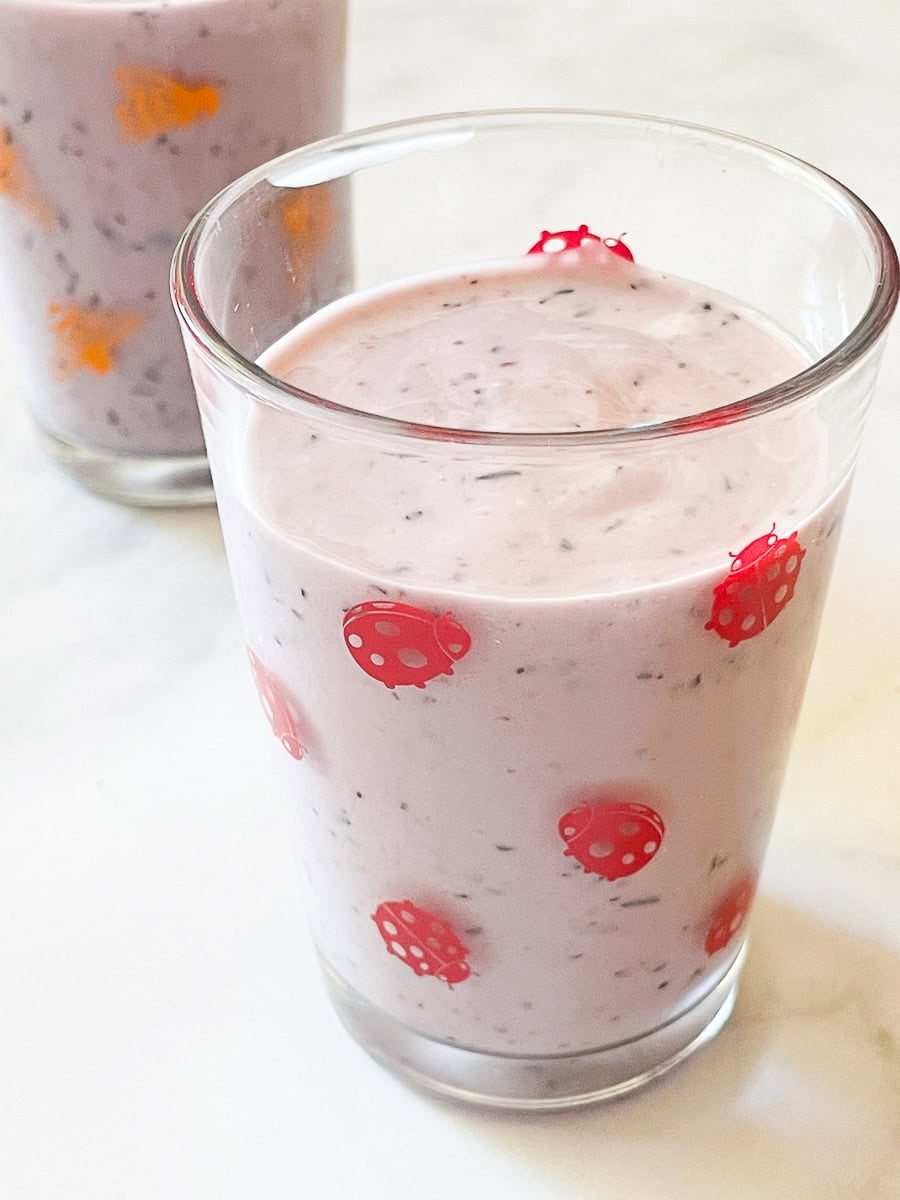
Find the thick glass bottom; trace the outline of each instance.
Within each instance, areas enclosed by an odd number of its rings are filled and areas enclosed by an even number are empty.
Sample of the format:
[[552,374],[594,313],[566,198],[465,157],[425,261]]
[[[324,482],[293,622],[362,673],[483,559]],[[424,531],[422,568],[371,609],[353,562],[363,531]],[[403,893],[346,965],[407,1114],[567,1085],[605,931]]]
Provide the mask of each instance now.
[[95,493],[116,501],[144,507],[165,507],[205,505],[214,502],[214,493],[206,454],[170,455],[129,455],[72,445],[38,426],[39,438],[46,453],[70,476]]
[[511,1110],[530,1111],[562,1110],[615,1099],[645,1086],[679,1064],[718,1034],[733,1012],[740,973],[746,953],[746,944],[726,973],[702,1000],[673,1020],[638,1038],[576,1054],[530,1057],[492,1054],[438,1042],[409,1028],[378,1009],[340,978],[324,960],[322,964],[326,985],[340,1019],[356,1040],[372,1057],[413,1086],[459,1103]]

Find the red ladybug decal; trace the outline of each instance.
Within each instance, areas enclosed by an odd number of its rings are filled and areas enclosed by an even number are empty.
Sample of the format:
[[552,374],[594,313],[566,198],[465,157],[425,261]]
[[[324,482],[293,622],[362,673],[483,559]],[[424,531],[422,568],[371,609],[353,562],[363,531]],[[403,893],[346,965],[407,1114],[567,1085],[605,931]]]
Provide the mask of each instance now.
[[778,539],[774,525],[769,533],[754,540],[737,555],[732,555],[733,562],[728,576],[715,587],[712,613],[704,628],[714,631],[733,647],[742,641],[756,636],[775,620],[794,595],[795,587],[805,553],[797,541],[796,531],[787,538]]
[[744,924],[754,897],[756,886],[756,878],[747,877],[734,887],[719,907],[707,932],[705,943],[705,949],[708,956],[712,956],[727,946]]
[[612,802],[598,805],[583,803],[565,814],[558,823],[559,833],[568,846],[564,854],[575,857],[586,873],[599,874],[611,881],[634,874],[646,866],[659,850],[665,831],[664,824],[659,814],[649,806],[632,802]]
[[366,673],[391,689],[397,686],[413,685],[420,688],[440,674],[453,675],[453,662],[462,658],[471,647],[471,637],[449,612],[439,615],[399,602],[373,601],[356,605],[347,612],[343,621],[344,640],[354,660]]
[[468,949],[462,944],[451,924],[406,900],[381,903],[372,916],[389,953],[402,960],[419,976],[431,975],[451,986],[469,979],[471,969],[467,961]]
[[[634,258],[629,248],[621,239],[604,237],[593,234],[586,225],[581,225],[578,229],[553,232],[544,229],[538,242],[529,249],[528,254],[543,253],[553,253],[568,249],[577,249],[587,242],[597,242],[603,244],[613,253],[629,262],[633,262]],[[561,245],[550,245],[561,241]]]
[[274,678],[252,651],[248,649],[248,654],[253,675],[260,701],[273,731],[290,755],[297,760],[303,759],[305,751],[299,740],[298,725],[296,715]]

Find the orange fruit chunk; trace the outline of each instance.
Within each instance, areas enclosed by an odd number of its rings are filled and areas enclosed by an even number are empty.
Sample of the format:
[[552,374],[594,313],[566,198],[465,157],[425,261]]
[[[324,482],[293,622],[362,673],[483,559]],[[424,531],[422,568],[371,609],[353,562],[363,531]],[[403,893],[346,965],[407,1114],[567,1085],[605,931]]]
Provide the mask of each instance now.
[[313,187],[295,190],[287,194],[282,204],[281,213],[282,226],[289,238],[296,243],[298,249],[314,249],[323,244],[331,234],[334,224],[334,208],[328,184],[322,184]]
[[124,140],[131,142],[145,141],[212,116],[217,112],[220,102],[219,89],[209,84],[190,85],[182,83],[155,69],[121,64],[113,70],[113,78],[123,95],[122,102],[116,107],[116,115]]
[[115,364],[115,351],[142,328],[145,319],[139,313],[120,310],[101,310],[70,305],[50,304],[51,330],[56,335],[57,351],[55,365],[58,378],[66,379],[84,370],[90,370],[100,374],[107,374]]
[[0,195],[5,195],[15,203],[32,219],[39,225],[48,230],[56,228],[58,221],[56,214],[45,200],[21,160],[21,156],[13,146],[13,134],[7,126],[0,126]]

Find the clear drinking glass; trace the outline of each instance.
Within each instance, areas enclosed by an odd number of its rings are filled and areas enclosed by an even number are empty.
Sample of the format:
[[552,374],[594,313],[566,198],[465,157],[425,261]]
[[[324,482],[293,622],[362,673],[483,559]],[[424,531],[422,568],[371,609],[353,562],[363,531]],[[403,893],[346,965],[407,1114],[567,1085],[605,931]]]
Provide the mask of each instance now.
[[[372,1055],[412,1082],[454,1098],[520,1109],[560,1108],[621,1094],[661,1074],[716,1034],[731,1013],[744,951],[744,931],[799,710],[884,333],[897,300],[898,262],[889,238],[871,210],[839,183],[790,155],[726,133],[644,117],[593,113],[503,112],[430,118],[346,135],[300,150],[250,174],[223,192],[192,222],[177,251],[172,285],[199,397],[233,580],[260,699],[279,742],[273,766],[296,805],[310,921],[330,995],[346,1027]],[[413,275],[516,259],[548,232],[578,231],[582,223],[626,241],[640,263],[714,287],[760,312],[810,355],[811,365],[767,390],[697,416],[594,430],[514,433],[417,424],[348,407],[275,379],[257,364],[262,354],[324,301]],[[327,215],[328,240],[312,237],[299,262],[278,215],[287,203]]]
[[15,383],[34,416],[44,448],[59,465],[89,488],[114,498],[149,505],[204,503],[212,500],[212,488],[189,371],[168,295],[170,257],[184,225],[211,196],[246,170],[307,141],[337,132],[342,120],[345,5],[343,0],[0,0],[0,318]]

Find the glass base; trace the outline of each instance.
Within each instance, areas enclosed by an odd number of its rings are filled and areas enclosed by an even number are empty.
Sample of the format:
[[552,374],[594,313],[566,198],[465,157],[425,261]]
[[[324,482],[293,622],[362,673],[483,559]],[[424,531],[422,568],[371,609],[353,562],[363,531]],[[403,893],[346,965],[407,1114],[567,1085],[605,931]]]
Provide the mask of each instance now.
[[116,501],[144,507],[196,506],[214,503],[214,494],[208,462],[205,454],[179,455],[130,455],[72,445],[38,426],[39,439],[45,452],[70,476],[95,493]]
[[615,1099],[646,1085],[679,1064],[718,1034],[734,1011],[739,976],[746,953],[746,943],[730,967],[710,992],[685,1013],[649,1033],[628,1041],[573,1055],[526,1057],[485,1053],[431,1040],[377,1009],[333,971],[323,960],[322,967],[329,996],[343,1024],[367,1053],[411,1085],[448,1100],[491,1108],[525,1111],[563,1110]]

